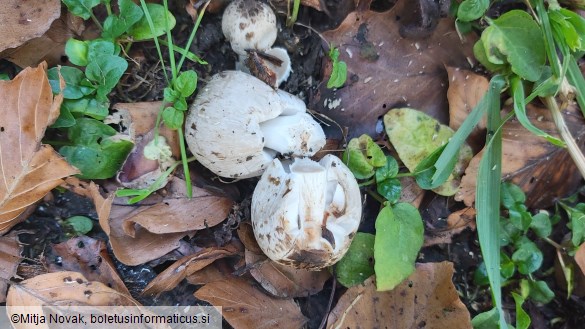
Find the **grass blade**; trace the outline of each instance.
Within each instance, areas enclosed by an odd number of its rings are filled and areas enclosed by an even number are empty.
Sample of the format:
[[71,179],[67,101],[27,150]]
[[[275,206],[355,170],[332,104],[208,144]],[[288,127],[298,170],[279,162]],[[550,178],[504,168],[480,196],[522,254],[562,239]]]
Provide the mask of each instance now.
[[[159,45],[158,37],[156,37],[152,40],[154,40],[159,58],[160,59],[163,73],[168,84],[170,82],[169,78],[168,78],[165,66],[164,58],[162,54],[160,44]],[[155,31],[155,29],[153,21],[149,11],[146,5],[145,0],[140,0],[140,3],[145,15],[145,17],[149,25],[149,27],[151,31]]]
[[568,67],[567,74],[568,81],[576,88],[576,99],[583,114],[585,117],[585,80],[576,61],[574,56],[570,56],[569,61]]
[[[497,129],[501,123],[500,110],[500,96],[491,87],[488,100],[487,125],[488,134],[484,154],[480,162],[477,180],[476,195],[477,221],[477,228],[481,250],[486,267],[491,289],[493,301],[499,317],[500,328],[507,328],[502,307],[500,264],[500,243],[499,234],[501,169],[502,155],[502,139],[501,130]],[[503,87],[503,78],[495,75],[492,80],[497,79],[502,81],[495,81],[494,85]]]

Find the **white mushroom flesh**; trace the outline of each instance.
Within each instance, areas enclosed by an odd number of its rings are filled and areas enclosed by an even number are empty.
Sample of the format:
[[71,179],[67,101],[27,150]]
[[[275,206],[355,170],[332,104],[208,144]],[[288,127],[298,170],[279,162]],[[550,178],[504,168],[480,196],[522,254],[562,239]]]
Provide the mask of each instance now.
[[275,42],[277,35],[276,17],[270,6],[260,1],[254,0],[235,0],[227,6],[222,17],[222,30],[226,38],[230,43],[233,49],[238,55],[242,57],[246,55],[246,49],[255,49],[264,51],[270,48]]
[[[303,101],[296,97],[283,91],[277,91],[250,75],[236,71],[226,71],[213,76],[197,97],[186,117],[185,130],[185,137],[190,150],[197,158],[199,162],[219,176],[233,178],[247,178],[261,175],[264,169],[278,153],[294,156],[312,156],[325,145],[325,136],[323,130],[306,112],[306,107]],[[283,124],[279,129],[277,123]]]
[[345,254],[359,226],[361,215],[361,196],[357,182],[347,167],[337,158],[328,154],[318,163],[308,159],[297,159],[289,166],[276,159],[271,163],[262,176],[254,192],[252,203],[252,222],[255,235],[259,245],[269,258],[279,263],[296,267],[316,270],[334,264]]

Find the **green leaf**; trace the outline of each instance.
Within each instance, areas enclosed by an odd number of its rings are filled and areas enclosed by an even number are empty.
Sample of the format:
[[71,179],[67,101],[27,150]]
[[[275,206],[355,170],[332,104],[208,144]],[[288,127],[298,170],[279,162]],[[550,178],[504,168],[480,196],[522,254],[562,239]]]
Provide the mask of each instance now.
[[524,302],[524,298],[516,293],[512,292],[512,298],[513,296],[515,302],[516,318],[516,329],[526,329],[530,326],[531,320],[529,315],[522,309],[522,305]]
[[387,179],[381,182],[377,182],[377,192],[392,204],[396,203],[400,199],[401,195],[402,187],[400,182],[396,177],[391,179]]
[[342,156],[342,160],[352,172],[357,179],[366,179],[374,176],[376,168],[385,166],[387,159],[379,145],[374,142],[370,136],[364,134],[357,138],[352,138]]
[[561,140],[548,134],[532,124],[528,118],[526,112],[526,108],[524,88],[521,80],[517,77],[511,77],[511,89],[514,101],[514,110],[515,114],[522,126],[535,135],[544,138],[551,143],[557,146],[564,147],[565,143]]
[[532,219],[532,217],[524,204],[517,204],[509,209],[509,215],[511,223],[524,233],[526,232],[530,226]]
[[65,108],[69,113],[85,115],[98,120],[103,120],[109,113],[109,102],[101,102],[93,98],[85,97],[80,99],[74,100],[64,100],[61,108],[64,109]]
[[477,315],[472,319],[471,323],[474,329],[491,329],[498,328],[500,324],[499,319],[498,313],[496,308],[489,311],[484,312]]
[[515,242],[524,234],[521,230],[508,219],[501,217],[500,220],[500,227],[499,232],[500,242],[500,246],[503,247]]
[[97,120],[86,118],[82,118],[76,120],[76,125],[68,129],[68,138],[75,145],[62,147],[59,151],[67,160],[71,164],[81,170],[80,178],[87,179],[105,179],[114,176],[121,166],[129,153],[133,147],[133,143],[124,139],[115,138],[116,131],[111,127]]
[[538,303],[546,304],[554,299],[554,292],[550,289],[545,281],[536,281],[532,280],[522,279],[520,283],[521,290],[523,295]]
[[331,75],[327,83],[327,88],[331,89],[332,88],[339,88],[343,86],[346,81],[347,77],[347,65],[344,61],[339,61],[339,50],[331,46],[328,54],[332,62],[332,70]]
[[88,64],[85,72],[88,79],[98,84],[97,91],[97,96],[98,100],[105,101],[109,92],[118,84],[119,80],[128,67],[128,62],[119,56],[111,55],[102,55],[96,57],[95,60]]
[[[391,109],[384,117],[384,121],[385,127],[389,140],[397,151],[398,155],[407,168],[412,172],[416,172],[417,167],[428,156],[432,154],[438,148],[449,142],[454,133],[452,129],[447,126],[440,124],[437,120],[418,110],[407,108]],[[459,150],[459,155],[455,154],[451,161],[454,163],[453,168],[445,183],[435,188],[433,191],[440,195],[447,196],[453,195],[457,192],[459,180],[464,169],[472,158],[472,149],[464,142]]]
[[526,199],[525,193],[523,192],[521,188],[514,184],[509,182],[502,182],[501,187],[501,201],[502,205],[507,209],[513,208],[516,204],[520,203],[521,204],[525,203]]
[[91,219],[85,216],[74,216],[65,220],[65,223],[71,227],[77,235],[84,235],[88,233],[93,227],[93,223]]
[[512,258],[518,269],[519,273],[527,275],[534,272],[540,268],[542,264],[543,260],[543,255],[536,245],[526,237],[522,237],[516,244],[517,250],[513,253]]
[[195,71],[191,70],[180,73],[179,75],[174,83],[175,90],[179,92],[182,97],[186,98],[192,95],[196,89],[197,85],[197,75]]
[[505,252],[501,252],[500,254],[501,264],[500,272],[502,279],[504,282],[512,278],[515,273],[516,267],[513,261],[512,260]]
[[70,12],[75,15],[81,17],[85,20],[89,19],[92,14],[92,9],[100,3],[100,0],[63,0],[63,2],[67,7]]
[[537,81],[541,75],[546,59],[543,35],[539,26],[530,14],[522,10],[512,10],[505,13],[497,19],[489,21],[490,26],[483,31],[481,38],[488,61],[494,64],[499,64],[510,63],[512,71],[522,78],[531,81]]
[[[66,99],[78,99],[86,95],[82,89],[88,88],[80,86],[81,81],[85,78],[84,73],[80,70],[76,68],[67,66],[61,66],[60,71],[61,75],[65,81],[66,86],[63,92],[63,97]],[[55,67],[48,70],[47,73],[50,85],[54,94],[57,94],[61,92],[60,87],[59,72],[59,68]]]
[[572,237],[571,239],[573,246],[578,246],[585,241],[585,203],[579,203],[574,207],[570,207],[561,202],[561,205],[566,211],[570,218],[570,228],[572,232]]
[[70,62],[76,65],[81,66],[85,66],[89,63],[88,58],[88,49],[89,47],[87,42],[74,39],[70,38],[72,39],[68,39],[65,45],[65,52]]
[[545,238],[549,236],[552,232],[552,224],[549,215],[546,211],[542,211],[532,217],[532,220],[530,225],[530,229],[535,232],[536,235],[541,238]]
[[101,37],[114,39],[125,33],[144,16],[143,12],[140,7],[130,0],[119,0],[118,4],[120,12],[119,16],[110,15],[105,20],[103,25],[104,29]]
[[65,128],[73,126],[76,122],[75,118],[66,107],[62,105],[60,108],[60,114],[56,121],[49,127],[53,128]]
[[180,111],[178,111],[174,108],[172,107],[168,107],[163,110],[162,114],[162,118],[166,126],[171,129],[174,130],[180,129],[182,126],[184,118],[184,113]]
[[478,235],[483,258],[485,262],[492,295],[492,300],[497,311],[500,328],[506,328],[505,318],[502,306],[500,264],[500,239],[499,234],[501,169],[502,161],[502,137],[501,132],[498,128],[501,123],[500,110],[500,92],[505,84],[502,76],[497,75],[491,78],[488,94],[479,102],[484,104],[487,115],[487,129],[488,133],[483,155],[480,161],[478,172],[476,188],[476,203],[477,215],[476,219]]
[[462,21],[467,22],[472,21],[478,19],[483,16],[489,7],[489,0],[465,0],[459,4],[457,14],[457,18]]
[[374,245],[375,237],[373,234],[357,232],[347,252],[341,260],[337,263],[335,272],[338,280],[343,286],[348,287],[354,286],[363,282],[372,275],[374,274]]
[[[433,177],[436,172],[436,169],[435,165],[438,160],[445,149],[449,144],[445,144],[434,151],[426,157],[419,163],[415,169],[414,174],[415,179],[418,185],[423,189],[429,190],[438,187],[433,184]],[[452,171],[456,163],[453,163],[453,168],[450,170]],[[457,153],[455,158],[458,158],[459,154]]]
[[378,291],[391,290],[405,279],[415,270],[414,263],[422,246],[424,238],[423,234],[424,229],[421,217],[417,209],[411,205],[406,203],[398,203],[392,207],[388,206],[383,207],[377,217],[375,225],[376,231],[374,250],[376,281]]
[[180,96],[180,93],[177,91],[169,87],[165,87],[163,91],[164,99],[167,102],[172,103],[176,101]]
[[581,50],[585,50],[585,19],[571,10],[562,8],[558,10],[549,10],[548,13],[555,40],[560,41],[562,40],[569,48],[573,52]]
[[152,18],[154,26],[154,31],[151,31],[145,14],[137,23],[132,26],[128,32],[134,39],[136,41],[142,41],[152,39],[166,33],[165,16],[166,14],[170,30],[172,30],[176,23],[175,17],[160,4],[148,3],[146,6]]
[[376,182],[379,183],[389,179],[394,178],[398,174],[399,168],[397,161],[391,156],[387,156],[386,159],[386,164],[376,169],[375,176]]
[[115,51],[115,44],[108,40],[99,39],[95,39],[88,42],[88,61],[91,62],[97,61],[99,56],[106,55],[114,55]]
[[177,110],[183,112],[187,110],[188,108],[187,102],[186,102],[185,98],[181,97],[180,98],[176,100],[173,104],[173,107]]

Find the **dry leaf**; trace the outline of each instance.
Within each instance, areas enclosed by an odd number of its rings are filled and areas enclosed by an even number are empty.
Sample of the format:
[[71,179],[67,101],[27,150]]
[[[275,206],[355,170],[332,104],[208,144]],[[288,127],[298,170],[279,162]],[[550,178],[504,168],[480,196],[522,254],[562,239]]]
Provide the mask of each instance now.
[[240,240],[244,245],[246,249],[254,253],[259,254],[263,254],[262,250],[258,244],[254,235],[252,226],[250,222],[241,222],[237,230],[237,233]]
[[216,281],[227,280],[233,277],[231,273],[233,272],[233,267],[228,264],[224,259],[220,259],[200,270],[186,277],[187,282],[194,285],[204,285]]
[[346,62],[348,70],[346,85],[338,90],[326,89],[326,79],[319,87],[318,94],[311,99],[311,108],[329,117],[342,126],[349,127],[349,138],[356,137],[364,133],[373,136],[377,135],[376,126],[378,119],[391,109],[398,107],[409,107],[421,110],[444,123],[448,120],[448,108],[446,96],[447,80],[444,64],[462,68],[469,67],[468,58],[472,58],[473,37],[469,37],[467,42],[461,42],[451,19],[442,19],[431,36],[420,40],[403,39],[399,33],[401,18],[413,13],[404,11],[408,1],[400,0],[389,11],[380,13],[370,11],[350,13],[336,30],[324,32],[323,35],[327,42],[338,47],[340,53],[339,60]]
[[28,1],[16,0],[2,0],[0,4],[0,34],[2,37],[0,40],[0,51],[10,48],[16,47],[33,38],[43,35],[49,28],[52,22],[60,17],[61,9],[61,1],[57,0]]
[[183,279],[204,268],[218,259],[238,255],[243,251],[239,245],[233,244],[229,244],[224,247],[213,247],[205,248],[195,254],[186,256],[177,261],[167,268],[148,284],[142,293],[146,295],[154,295],[175,288]]
[[319,271],[311,271],[304,269],[298,269],[280,264],[270,260],[264,255],[256,254],[246,249],[245,257],[247,266],[251,267],[250,273],[260,284],[265,290],[276,297],[283,298],[289,298],[306,297],[317,293],[321,291],[325,283],[331,276],[331,274],[328,269],[323,269]]
[[132,306],[139,305],[133,298],[108,287],[100,282],[92,281],[88,281],[82,274],[68,271],[62,271],[40,275],[11,286],[8,292],[7,301],[7,306],[33,306],[63,304],[79,305],[112,306],[123,305]]
[[[16,48],[8,49],[0,53],[0,58],[4,58],[23,68],[30,66],[35,66],[44,61],[47,61],[49,67],[67,63],[67,58],[65,52],[65,45],[68,39],[81,35],[85,29],[85,25],[83,19],[72,14],[66,10],[61,16],[52,23],[50,27],[42,36],[29,40]],[[94,38],[84,38],[80,38],[86,40]]]
[[234,278],[224,281],[218,281],[210,283],[201,288],[195,293],[195,297],[208,302],[215,306],[221,306],[223,315],[229,324],[236,329],[261,328],[297,329],[302,327],[307,320],[302,314],[298,305],[291,299],[278,299],[269,296],[256,289],[248,280],[241,278]]
[[399,202],[404,202],[412,204],[414,207],[418,208],[423,200],[426,191],[419,187],[416,181],[413,177],[401,177],[400,181],[402,188],[400,197]]
[[423,247],[426,247],[438,244],[447,244],[452,242],[452,237],[467,228],[475,230],[475,222],[476,210],[470,206],[450,214],[447,219],[447,223],[446,227],[430,230],[425,230],[425,238]]
[[453,264],[449,262],[417,264],[415,272],[402,283],[391,291],[383,292],[377,292],[373,276],[362,284],[351,288],[347,290],[329,315],[327,328],[376,328],[381,327],[391,329],[413,329],[417,328],[434,329],[455,328],[459,329],[471,328],[470,315],[464,304],[460,300],[456,290],[451,280],[453,272]]
[[20,73],[11,81],[0,81],[0,97],[3,103],[2,112],[0,116],[0,161],[2,165],[0,169],[0,233],[4,233],[18,222],[13,220],[29,206],[46,195],[50,190],[63,182],[62,178],[78,173],[78,170],[71,166],[49,146],[39,144],[48,125],[52,124],[59,114],[59,110],[62,100],[61,95],[54,98],[46,74],[46,64],[42,64],[35,68],[27,68]]
[[576,252],[574,257],[575,261],[581,270],[581,271],[585,276],[585,243],[581,244],[583,245],[580,245]]
[[[543,209],[551,206],[556,199],[564,197],[574,192],[581,185],[581,176],[567,151],[551,144],[544,139],[534,135],[524,128],[514,117],[504,124],[502,132],[503,143],[502,170],[502,176],[504,180],[513,182],[523,189],[527,197],[526,204],[528,208]],[[477,172],[483,151],[474,157],[470,163],[462,180],[459,192],[455,196],[456,201],[462,201],[468,206],[474,206]],[[544,131],[554,136],[558,136],[556,128],[548,109],[528,104],[527,109],[527,116],[533,124]],[[585,127],[582,116],[575,106],[571,106],[564,114],[566,123],[577,142],[583,150]]]
[[[51,257],[46,258],[48,262],[47,266],[50,272],[69,271],[77,272],[83,275],[90,281],[98,281],[126,295],[131,295],[118,275],[110,257],[107,252],[106,243],[86,236],[80,236],[52,246],[52,250]],[[56,262],[57,257],[59,257],[59,262]]]
[[[486,93],[488,91],[489,83],[488,79],[471,71],[452,67],[446,67],[448,75],[449,87],[447,93],[447,97],[449,104],[449,125],[452,129],[457,130],[472,110]],[[485,141],[486,118],[484,115],[478,124],[471,133],[467,140],[468,143],[476,153],[482,148]]]
[[110,234],[110,228],[108,223],[111,209],[115,194],[111,193],[107,198],[103,198],[99,190],[99,186],[92,181],[89,183],[80,180],[76,177],[67,177],[61,186],[68,189],[77,194],[92,199],[99,219],[100,226],[104,232],[108,235]]
[[11,279],[15,274],[22,258],[21,254],[23,247],[19,244],[17,235],[0,236],[0,303],[6,302],[6,293],[8,285],[6,281]]

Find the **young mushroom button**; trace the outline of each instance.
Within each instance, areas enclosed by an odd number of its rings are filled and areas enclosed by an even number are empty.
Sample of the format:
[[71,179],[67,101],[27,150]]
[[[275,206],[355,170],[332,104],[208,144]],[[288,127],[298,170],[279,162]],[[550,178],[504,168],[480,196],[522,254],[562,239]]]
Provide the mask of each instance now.
[[247,178],[261,175],[268,164],[279,154],[298,157],[312,156],[325,145],[325,136],[321,127],[306,111],[306,107],[303,101],[295,96],[280,90],[276,90],[251,75],[237,71],[225,71],[213,76],[197,96],[186,117],[185,134],[188,147],[200,163],[219,176],[231,178]]
[[240,56],[246,56],[246,49],[254,49],[264,51],[272,47],[276,39],[277,35],[276,16],[270,7],[266,4],[260,1],[254,0],[235,0],[227,6],[222,17],[222,30],[226,38],[230,43],[233,50]]
[[358,185],[350,170],[334,155],[327,155],[318,162],[307,159],[295,159],[291,166],[276,159],[271,163],[262,176],[253,194],[251,218],[255,236],[260,247],[269,258],[279,263],[298,268],[317,270],[336,263],[346,253],[357,230],[361,219],[361,197]]

